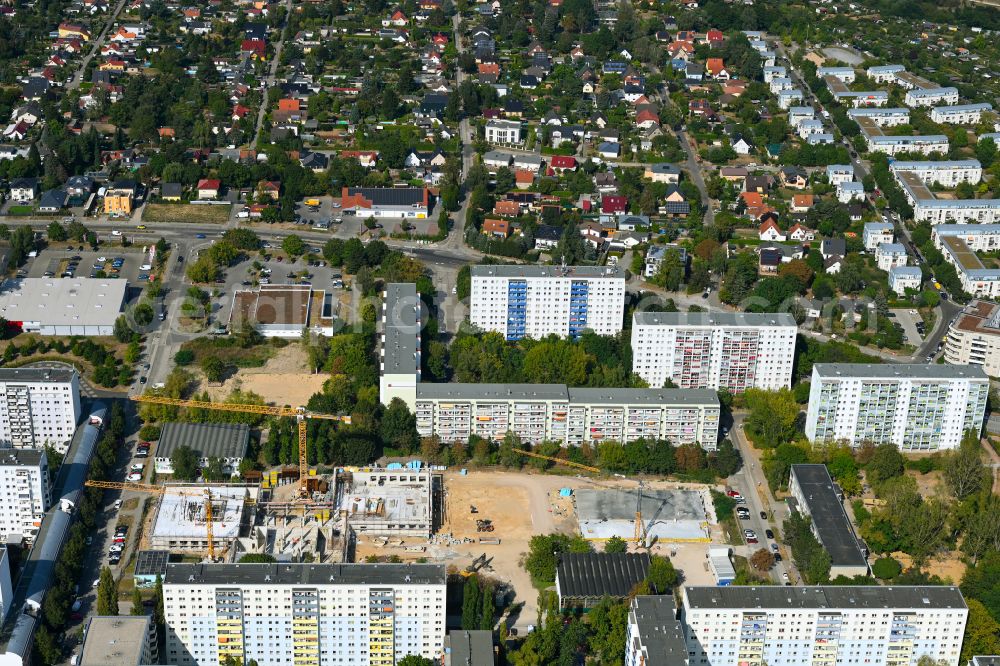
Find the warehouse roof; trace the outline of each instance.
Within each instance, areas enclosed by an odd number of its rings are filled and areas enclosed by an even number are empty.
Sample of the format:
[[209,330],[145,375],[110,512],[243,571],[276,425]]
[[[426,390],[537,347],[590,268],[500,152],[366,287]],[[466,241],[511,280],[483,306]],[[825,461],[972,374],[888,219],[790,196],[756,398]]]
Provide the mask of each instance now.
[[674,597],[670,595],[655,596],[651,595],[635,596],[630,612],[634,616],[639,641],[644,646],[647,659],[642,662],[645,666],[666,666],[688,662],[688,652],[680,622],[677,618]]
[[447,655],[445,663],[454,666],[493,666],[495,662],[495,656],[493,643],[492,632],[487,630],[452,630],[446,638],[445,646]]
[[844,507],[835,490],[833,481],[825,465],[821,464],[797,464],[791,466],[791,474],[801,490],[803,503],[807,512],[818,535],[818,539],[830,556],[832,566],[850,566],[867,567],[866,559],[861,550]]
[[735,326],[739,327],[780,326],[796,327],[797,325],[793,317],[788,313],[715,312],[636,312],[633,317],[634,325],[685,326]]
[[561,597],[626,597],[637,584],[645,580],[649,568],[650,560],[648,553],[563,553],[560,557],[557,573],[557,588]]
[[471,267],[471,277],[541,278],[624,278],[624,273],[615,267],[597,266],[549,266],[521,264],[517,265],[475,265]]
[[383,315],[382,374],[415,374],[419,372],[419,362],[417,356],[420,333],[419,312],[421,302],[414,283],[395,283],[387,285],[383,305]]
[[4,282],[0,289],[0,316],[10,321],[25,322],[36,322],[44,326],[88,326],[113,325],[121,310],[128,282],[120,279],[62,278],[23,278]]
[[246,454],[249,437],[249,427],[245,424],[195,423],[183,423],[169,422],[164,424],[156,449],[156,458],[170,458],[175,450],[183,445],[189,446],[199,457],[242,458]]
[[170,563],[163,584],[258,585],[319,585],[324,584],[373,585],[400,585],[404,584],[423,585],[446,584],[445,566],[436,564],[370,564],[366,563],[348,564],[202,564]]
[[695,586],[685,588],[686,607],[690,609],[703,608],[748,609],[851,609],[966,609],[966,603],[958,587],[948,586],[776,586]]
[[819,377],[829,378],[888,379],[976,379],[986,380],[987,378],[981,367],[970,365],[904,364],[866,364],[832,363],[830,364],[814,364],[814,370]]

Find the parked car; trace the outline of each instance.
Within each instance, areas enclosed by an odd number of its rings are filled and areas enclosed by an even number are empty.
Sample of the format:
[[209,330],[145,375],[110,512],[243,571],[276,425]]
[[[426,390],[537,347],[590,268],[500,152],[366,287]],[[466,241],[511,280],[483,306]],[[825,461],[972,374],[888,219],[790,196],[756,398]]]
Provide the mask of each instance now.
[[773,540],[775,537],[774,532],[770,529],[766,529],[765,532],[766,537]]
[[136,473],[132,473],[127,476],[127,481],[135,483],[136,482],[140,482],[142,479],[142,474],[137,472]]
[[119,499],[114,502],[113,507],[114,510],[117,510],[121,508],[123,501],[122,499]]

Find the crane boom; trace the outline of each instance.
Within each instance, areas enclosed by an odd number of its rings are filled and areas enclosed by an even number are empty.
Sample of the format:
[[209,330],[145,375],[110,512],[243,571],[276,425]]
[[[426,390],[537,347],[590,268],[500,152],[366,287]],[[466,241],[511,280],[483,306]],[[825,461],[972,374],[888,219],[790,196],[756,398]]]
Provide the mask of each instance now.
[[561,464],[591,472],[600,475],[601,471],[599,468],[582,464],[567,460],[543,455],[525,450],[515,448],[514,451],[523,455],[535,458],[549,461],[554,463]]
[[183,399],[147,394],[130,396],[131,400],[141,403],[242,413],[246,413],[285,417],[294,417],[298,420],[300,495],[304,499],[309,496],[307,452],[307,436],[305,419],[333,420],[349,424],[352,420],[349,415],[342,416],[310,412],[302,407],[275,406],[240,403],[216,402]]

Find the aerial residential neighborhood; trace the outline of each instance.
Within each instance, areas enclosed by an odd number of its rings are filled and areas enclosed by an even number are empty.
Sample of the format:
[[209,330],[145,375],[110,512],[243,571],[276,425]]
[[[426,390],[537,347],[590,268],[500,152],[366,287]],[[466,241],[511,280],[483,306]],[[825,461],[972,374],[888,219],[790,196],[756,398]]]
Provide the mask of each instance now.
[[642,666],[991,666],[1000,662],[1000,367],[1000,15],[995,1],[771,0],[308,1],[304,0],[54,0],[0,5],[0,666],[525,666],[595,664]]

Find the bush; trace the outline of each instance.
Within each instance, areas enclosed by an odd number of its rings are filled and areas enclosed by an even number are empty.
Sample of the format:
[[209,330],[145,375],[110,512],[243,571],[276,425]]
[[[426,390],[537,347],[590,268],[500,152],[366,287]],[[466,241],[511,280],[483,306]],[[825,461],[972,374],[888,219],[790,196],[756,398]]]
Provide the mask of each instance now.
[[901,573],[901,566],[898,561],[891,557],[883,557],[876,560],[872,566],[872,572],[877,579],[888,580],[896,578]]
[[175,355],[174,360],[177,366],[184,366],[188,365],[194,361],[195,355],[193,351],[189,349],[180,349]]
[[157,426],[148,424],[141,427],[139,434],[139,439],[146,441],[154,441],[159,439],[161,432],[160,426]]

